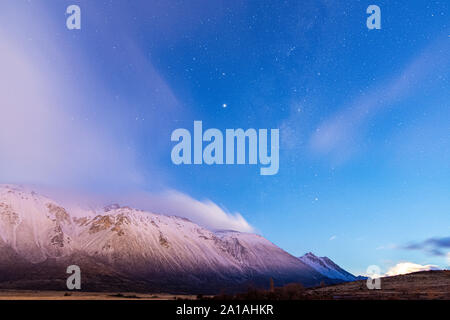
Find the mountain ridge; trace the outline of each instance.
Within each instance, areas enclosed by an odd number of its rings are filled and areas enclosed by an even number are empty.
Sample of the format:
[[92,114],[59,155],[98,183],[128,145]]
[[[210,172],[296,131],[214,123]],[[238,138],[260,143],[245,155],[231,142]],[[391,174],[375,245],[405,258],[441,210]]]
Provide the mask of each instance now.
[[324,276],[331,279],[334,279],[343,281],[348,282],[366,279],[365,277],[360,276],[356,276],[348,272],[335,263],[327,257],[319,257],[315,255],[311,252],[309,252],[298,258],[300,260],[311,267]]
[[270,278],[274,279],[276,286],[292,282],[300,282],[306,286],[313,286],[323,282],[336,284],[336,279],[329,278],[259,235],[234,231],[210,231],[183,217],[162,215],[117,205],[106,206],[103,212],[88,210],[84,216],[72,216],[69,210],[51,199],[20,187],[9,185],[0,185],[0,252],[2,257],[0,263],[0,287],[33,289],[38,288],[65,290],[66,267],[72,264],[79,265],[83,275],[83,288],[87,290],[152,290],[158,292],[208,293],[243,290],[250,286],[268,287]]

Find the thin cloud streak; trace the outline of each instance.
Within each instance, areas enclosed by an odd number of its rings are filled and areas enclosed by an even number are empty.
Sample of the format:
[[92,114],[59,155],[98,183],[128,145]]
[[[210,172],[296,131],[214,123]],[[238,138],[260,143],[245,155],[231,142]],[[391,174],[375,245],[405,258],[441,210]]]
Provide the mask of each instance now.
[[340,111],[327,119],[320,124],[310,138],[310,146],[313,152],[320,154],[350,154],[361,129],[369,119],[393,103],[406,97],[410,94],[425,80],[436,71],[449,63],[448,54],[448,39],[443,40],[439,39],[424,50],[409,63],[399,75],[394,77],[385,85],[382,84],[363,93],[351,102]]

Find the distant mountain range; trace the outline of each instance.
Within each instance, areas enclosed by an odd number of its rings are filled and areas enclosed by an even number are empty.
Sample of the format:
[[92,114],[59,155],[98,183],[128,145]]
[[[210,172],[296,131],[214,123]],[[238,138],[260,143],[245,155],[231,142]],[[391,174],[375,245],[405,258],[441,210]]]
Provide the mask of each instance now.
[[114,204],[101,210],[87,210],[81,215],[73,216],[70,211],[51,199],[17,186],[0,185],[0,288],[19,289],[66,290],[66,268],[70,265],[80,265],[82,276],[82,290],[103,291],[139,291],[185,293],[214,293],[244,290],[249,286],[268,287],[272,277],[276,286],[298,281],[308,287],[323,283],[328,284],[356,280],[354,276],[342,269],[327,258],[319,258],[310,253],[300,258],[296,258],[259,235],[232,231],[212,232],[184,218],[156,214]]

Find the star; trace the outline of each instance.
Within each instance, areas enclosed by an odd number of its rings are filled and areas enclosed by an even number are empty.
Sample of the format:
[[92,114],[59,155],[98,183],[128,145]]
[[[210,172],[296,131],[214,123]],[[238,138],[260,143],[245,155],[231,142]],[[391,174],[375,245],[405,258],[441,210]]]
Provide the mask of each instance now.
[[228,107],[227,106],[227,104],[225,103],[221,106],[224,108]]

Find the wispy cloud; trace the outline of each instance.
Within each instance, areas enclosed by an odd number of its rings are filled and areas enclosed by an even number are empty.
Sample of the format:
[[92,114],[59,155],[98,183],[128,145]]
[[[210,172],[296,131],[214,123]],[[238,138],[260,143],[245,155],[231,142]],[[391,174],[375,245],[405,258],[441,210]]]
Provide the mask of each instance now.
[[0,159],[0,179],[7,182],[76,183],[83,179],[87,182],[93,182],[91,178],[95,175],[99,180],[110,181],[138,181],[139,177],[134,164],[134,154],[108,130],[97,123],[93,123],[85,119],[77,121],[70,109],[66,108],[59,97],[65,95],[70,98],[67,104],[81,102],[76,96],[72,95],[69,88],[65,88],[49,79],[48,72],[39,66],[39,61],[34,61],[24,52],[13,46],[4,35],[0,34],[0,67],[3,75],[0,79],[0,109],[2,120],[0,128],[0,148],[2,155]]
[[386,245],[381,245],[377,247],[376,246],[376,250],[394,249],[398,248],[398,246],[394,244],[391,243]]
[[448,39],[441,39],[441,38],[426,48],[411,61],[403,70],[400,74],[394,76],[388,81],[370,89],[362,93],[340,109],[340,111],[326,119],[320,123],[310,138],[310,145],[312,150],[319,154],[331,154],[337,157],[345,157],[349,155],[353,152],[353,147],[361,132],[366,122],[378,113],[395,102],[408,96],[416,90],[420,84],[437,70],[448,64],[448,53],[449,46]]
[[[167,174],[148,161],[142,164],[142,149],[139,144],[142,133],[151,138],[146,150],[152,149],[152,155],[169,145],[154,137],[169,136],[164,130],[169,131],[168,121],[180,113],[180,104],[172,89],[158,72],[145,52],[131,39],[124,34],[114,35],[125,39],[121,42],[120,57],[125,61],[131,61],[137,65],[133,76],[144,80],[134,82],[133,97],[149,105],[144,112],[136,113],[136,100],[120,96],[115,87],[110,85],[106,78],[111,76],[108,69],[97,72],[100,59],[94,63],[91,56],[93,48],[87,45],[89,41],[64,29],[65,24],[55,20],[46,8],[46,3],[3,3],[0,15],[0,69],[2,73],[0,80],[0,111],[2,123],[0,127],[0,182],[88,188],[92,189],[127,188],[151,184],[161,186]],[[21,15],[19,19],[13,19],[9,10]],[[89,22],[100,24],[93,15]],[[90,33],[88,37],[94,37],[96,33]]]
[[251,226],[241,214],[237,212],[230,212],[225,208],[218,205],[212,201],[207,199],[202,200],[198,200],[184,193],[174,190],[170,190],[160,193],[138,192],[123,194],[115,198],[115,201],[121,201],[131,206],[152,212],[167,215],[174,215],[184,217],[202,226],[211,230],[231,230],[243,232],[256,232],[255,228]]
[[445,256],[449,254],[450,246],[450,237],[433,237],[435,238],[430,238],[420,242],[411,243],[403,247],[404,249],[413,250],[420,250],[424,251],[429,254],[437,256]]
[[[95,82],[95,75],[86,64],[78,63],[74,68],[74,61],[85,61],[84,57],[76,56],[64,46],[64,37],[56,37],[61,28],[56,27],[40,4],[22,3],[4,4],[0,16],[0,69],[2,73],[0,79],[0,111],[2,123],[0,127],[0,181],[14,183],[32,183],[54,185],[88,185],[137,184],[142,181],[142,175],[138,168],[134,151],[128,144],[126,133],[115,130],[119,124],[111,115],[112,105],[108,112],[101,112],[97,104],[103,103],[108,104],[106,91],[101,81]],[[91,81],[95,83],[95,97],[85,95],[83,89],[90,85]],[[8,14],[9,9],[22,15],[19,20]]]
[[410,262],[401,262],[392,267],[386,272],[385,276],[393,276],[406,274],[415,272],[424,271],[436,270],[440,270],[441,269],[437,266],[433,265],[423,265],[417,264]]

